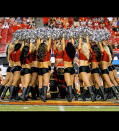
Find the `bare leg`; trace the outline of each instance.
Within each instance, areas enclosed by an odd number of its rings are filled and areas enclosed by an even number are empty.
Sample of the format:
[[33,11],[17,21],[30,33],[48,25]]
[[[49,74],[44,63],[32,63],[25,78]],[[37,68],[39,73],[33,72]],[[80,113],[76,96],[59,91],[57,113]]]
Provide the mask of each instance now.
[[7,72],[7,74],[5,78],[2,83],[3,86],[4,84],[4,86],[8,83],[11,73],[12,72]]
[[115,85],[113,86],[118,86],[118,84],[115,79],[113,73],[113,71],[109,71],[109,76],[111,80],[111,82]]
[[36,82],[38,75],[35,71],[33,74],[32,72],[31,80],[29,86],[34,87],[35,87],[36,83]]
[[103,76],[102,74],[103,78],[108,86],[108,87],[112,87],[113,85],[108,74],[103,74]]

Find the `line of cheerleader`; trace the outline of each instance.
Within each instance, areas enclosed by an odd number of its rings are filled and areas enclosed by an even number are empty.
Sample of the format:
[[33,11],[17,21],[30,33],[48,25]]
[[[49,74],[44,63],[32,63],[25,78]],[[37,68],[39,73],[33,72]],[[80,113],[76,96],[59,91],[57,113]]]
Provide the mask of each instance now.
[[[23,40],[21,41],[17,40],[16,42],[9,44],[6,52],[9,65],[7,69],[7,73],[5,78],[0,86],[0,98],[3,100],[5,97],[7,95],[8,100],[18,100],[27,101],[29,97],[29,93],[31,93],[32,99],[36,100],[39,98],[45,102],[48,100],[47,96],[47,92],[50,87],[52,75],[51,70],[51,49],[54,54],[55,58],[54,71],[58,79],[64,80],[66,86],[60,88],[60,90],[64,90],[65,94],[64,98],[69,102],[73,102],[72,101],[75,96],[75,101],[81,99],[81,101],[85,101],[89,99],[93,102],[99,100],[105,101],[111,99],[119,99],[119,79],[117,75],[117,71],[113,65],[112,66],[113,54],[112,49],[110,45],[109,45],[107,41],[98,42],[94,42],[90,41],[88,36],[85,38],[79,38],[77,47],[75,44],[76,39],[72,38],[67,41],[64,37],[60,39],[54,40],[50,37],[47,41],[39,38],[34,43],[29,40]],[[79,63],[79,68],[78,66],[79,71],[78,75],[79,77],[80,91],[80,95],[77,94],[74,84],[75,69],[74,68],[74,60],[76,52],[78,53]],[[20,88],[22,91],[21,95],[19,95]],[[9,95],[5,94],[9,89]]]

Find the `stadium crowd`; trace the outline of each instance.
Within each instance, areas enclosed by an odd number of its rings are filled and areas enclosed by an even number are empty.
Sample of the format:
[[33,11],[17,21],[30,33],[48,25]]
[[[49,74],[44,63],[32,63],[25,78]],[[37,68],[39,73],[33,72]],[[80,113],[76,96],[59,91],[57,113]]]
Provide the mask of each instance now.
[[86,26],[86,24],[89,28],[90,27],[94,29],[97,29],[102,28],[102,29],[106,28],[110,31],[111,35],[110,39],[108,41],[112,46],[114,50],[119,49],[119,19],[116,17],[111,18],[113,17],[70,17],[66,18],[62,17],[51,17],[53,18],[49,18],[49,21],[45,20],[45,25],[48,25],[49,27],[64,28],[68,28],[82,26]]
[[88,25],[90,27],[94,29],[101,28],[106,28],[111,32],[111,36],[109,40],[108,41],[112,46],[115,51],[119,49],[119,18],[115,17],[0,17],[0,53],[6,52],[5,51],[6,44],[7,45],[11,42],[13,33],[17,30],[20,29],[25,29],[25,28],[29,29],[33,29],[37,27],[43,27],[41,26],[49,27],[54,28],[52,27],[59,28],[67,28],[76,27],[81,25],[82,26]]
[[[20,29],[33,29],[37,27],[42,25],[46,27],[49,27],[54,28],[52,27],[59,28],[68,28],[80,26],[80,25],[83,26],[89,25],[87,26],[90,27],[94,29],[102,28],[106,28],[111,32],[111,36],[108,42],[112,45],[113,49],[117,50],[118,48],[119,50],[119,18],[115,17],[111,18],[113,17],[40,17],[42,18],[38,17],[0,17],[0,52],[4,52],[5,50],[5,46],[11,42],[13,33],[17,30]],[[40,23],[36,21],[41,21]],[[38,20],[36,19],[39,18]]]
[[33,28],[32,29],[35,27],[34,24],[35,26],[34,22],[34,18],[30,17],[27,18],[23,17],[24,18],[19,17],[15,18],[16,17],[0,17],[0,52],[4,52],[5,50],[6,45],[10,43],[12,39],[13,34],[16,30],[21,29],[26,29],[24,28],[29,29]]

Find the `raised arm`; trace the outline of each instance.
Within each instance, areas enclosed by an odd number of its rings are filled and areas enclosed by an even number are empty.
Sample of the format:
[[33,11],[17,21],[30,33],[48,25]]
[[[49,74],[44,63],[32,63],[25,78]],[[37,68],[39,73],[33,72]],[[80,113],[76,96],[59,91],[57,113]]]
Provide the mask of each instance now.
[[56,40],[54,40],[54,44],[53,45],[55,51],[56,49]]
[[88,46],[88,48],[91,49],[91,46],[89,41],[89,37],[87,36],[86,35],[86,39]]
[[23,39],[22,44],[20,50],[21,52],[25,44],[24,40]]
[[19,43],[19,40],[16,40],[15,44]]
[[75,41],[73,37],[71,40],[73,45],[74,45]]
[[80,36],[79,41],[78,49],[81,49],[82,43],[82,38]]
[[12,50],[13,52],[14,48],[14,44],[10,43],[8,47],[8,54],[7,59],[9,63],[10,60],[10,54]]
[[41,43],[41,39],[39,37],[37,40],[36,46],[36,50],[38,50],[39,46]]
[[65,50],[65,39],[63,35],[62,42],[63,50]]
[[106,41],[102,41],[103,45],[106,45]]
[[34,50],[33,51],[33,46],[32,42],[30,42],[29,51],[31,54]]
[[48,41],[47,51],[50,51],[51,47],[51,41],[52,43],[51,35],[50,33],[50,37]]

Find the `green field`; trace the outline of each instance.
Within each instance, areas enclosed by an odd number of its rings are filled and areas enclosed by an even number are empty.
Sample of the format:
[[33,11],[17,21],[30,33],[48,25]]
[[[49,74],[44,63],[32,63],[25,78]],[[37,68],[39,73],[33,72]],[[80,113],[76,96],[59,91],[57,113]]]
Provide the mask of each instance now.
[[119,111],[119,106],[45,106],[41,105],[43,106],[37,105],[0,105],[0,111]]
[[[64,112],[69,111],[119,111],[119,106],[68,106],[70,105],[64,106],[60,106],[56,105],[58,106],[50,105],[37,105],[37,101],[36,100],[36,105],[12,105],[6,104],[8,103],[2,104],[0,102],[0,112],[5,111],[57,111],[61,112],[66,111]],[[114,101],[113,99],[112,101]],[[118,102],[117,100],[116,102]]]

